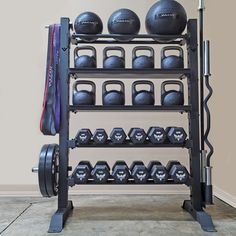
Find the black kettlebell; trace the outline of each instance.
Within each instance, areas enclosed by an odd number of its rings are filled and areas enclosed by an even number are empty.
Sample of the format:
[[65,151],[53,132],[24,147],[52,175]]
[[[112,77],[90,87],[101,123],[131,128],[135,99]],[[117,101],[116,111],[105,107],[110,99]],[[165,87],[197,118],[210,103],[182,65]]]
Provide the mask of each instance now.
[[[106,47],[103,52],[103,68],[106,69],[118,69],[125,68],[125,50],[121,47]],[[117,51],[121,52],[121,56],[114,55],[108,56],[108,52],[110,52],[111,51]]]
[[[155,63],[154,56],[154,49],[150,47],[146,46],[138,46],[133,49],[133,58],[132,65],[133,69],[150,69],[154,68],[154,61]],[[142,55],[138,56],[137,53],[139,51],[146,51],[150,52],[150,56],[144,55]]]
[[[144,81],[135,81],[132,86],[132,101],[133,105],[154,105],[155,101],[154,89],[154,85],[151,81],[147,81],[143,80]],[[137,90],[137,85],[148,85],[150,86],[150,90]]]
[[[175,81],[171,80],[172,81],[166,81],[162,83],[161,88],[161,102],[163,106],[173,106],[184,105],[184,88],[183,83],[179,81]],[[166,90],[166,86],[168,85],[177,85],[179,86],[179,90]]]
[[[166,46],[168,47],[164,47],[161,52],[161,68],[164,69],[180,69],[184,68],[184,53],[182,48],[177,46]],[[172,55],[166,56],[166,52],[168,51],[177,51],[179,52],[179,56],[176,55]]]
[[[96,49],[94,47],[90,46],[83,46],[79,47],[76,47],[74,51],[74,64],[76,69],[87,69],[96,68],[97,66],[97,60]],[[79,51],[83,51],[81,50],[88,50],[92,52],[92,54],[91,56],[87,55],[79,55]]]
[[[117,80],[113,80],[111,81],[105,81],[103,84],[103,105],[124,105],[125,103],[125,87],[123,82]],[[109,85],[118,85],[120,86],[120,90],[107,90],[107,86]]]
[[[95,92],[96,88],[95,83],[91,81],[79,80],[75,82],[73,86],[73,105],[95,105]],[[91,87],[91,91],[87,90],[78,90],[78,85],[90,85]]]

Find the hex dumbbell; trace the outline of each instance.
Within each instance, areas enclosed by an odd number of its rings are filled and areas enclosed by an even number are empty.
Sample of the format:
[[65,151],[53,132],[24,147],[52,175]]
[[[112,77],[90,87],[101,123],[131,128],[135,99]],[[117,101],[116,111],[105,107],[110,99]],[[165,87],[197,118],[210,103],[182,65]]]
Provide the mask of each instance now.
[[139,128],[131,128],[131,129],[128,134],[129,137],[132,142],[132,143],[137,144],[142,144],[146,141],[147,135],[145,131],[143,130],[145,129]]
[[106,142],[108,138],[108,136],[105,130],[103,129],[96,129],[96,130],[93,135],[93,141],[97,144],[102,144],[106,143]]
[[84,129],[80,129],[77,134],[75,138],[75,139],[77,143],[78,144],[80,145],[87,144],[89,143],[92,137],[92,133],[91,133],[90,129],[88,129],[82,128]]
[[134,179],[135,183],[139,184],[143,184],[147,182],[149,176],[148,171],[146,167],[142,161],[135,161],[135,163],[134,161],[130,167],[131,175]]
[[185,131],[182,127],[168,127],[167,129],[166,127],[166,131],[169,141],[173,144],[182,144],[186,141],[187,135]]
[[95,168],[91,171],[91,175],[93,178],[95,183],[99,184],[103,184],[107,182],[107,181],[110,176],[110,168],[107,162],[105,161],[98,161],[94,167]]
[[165,131],[164,128],[158,127],[150,127],[147,133],[149,140],[154,144],[161,144],[165,142],[167,136]]
[[88,161],[81,161],[77,166],[73,174],[75,184],[83,184],[87,183],[89,178],[90,178],[92,169],[92,166],[90,162]]
[[127,183],[129,178],[130,178],[130,173],[129,169],[127,165],[124,161],[117,161],[114,165],[112,169],[112,175],[114,179],[115,183],[120,184],[125,184]]
[[169,174],[165,167],[166,166],[164,166],[158,161],[151,161],[148,166],[147,168],[150,176],[150,178],[152,178],[156,184],[163,183],[164,183],[168,180]]
[[125,142],[127,136],[123,129],[124,128],[114,128],[111,133],[110,136],[110,140],[111,138],[112,143],[116,144],[120,144],[124,143],[124,140]]
[[176,183],[183,184],[187,183],[187,182],[189,178],[189,174],[186,168],[178,161],[169,161],[166,167],[167,171],[168,171],[169,175],[174,181]]

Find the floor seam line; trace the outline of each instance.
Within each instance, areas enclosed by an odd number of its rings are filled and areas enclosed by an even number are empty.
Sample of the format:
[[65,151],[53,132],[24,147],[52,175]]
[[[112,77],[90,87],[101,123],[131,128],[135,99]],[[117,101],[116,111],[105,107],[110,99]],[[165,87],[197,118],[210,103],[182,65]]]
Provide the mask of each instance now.
[[32,203],[31,203],[16,217],[15,218],[15,219],[10,222],[0,233],[0,235],[4,233],[12,224],[15,224],[13,223],[17,221],[17,219],[19,219],[32,205]]

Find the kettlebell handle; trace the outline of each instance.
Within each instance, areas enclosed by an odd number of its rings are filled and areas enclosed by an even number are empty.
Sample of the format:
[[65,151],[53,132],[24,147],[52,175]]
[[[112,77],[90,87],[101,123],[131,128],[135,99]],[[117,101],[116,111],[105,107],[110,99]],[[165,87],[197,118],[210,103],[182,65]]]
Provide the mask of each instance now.
[[149,85],[150,87],[150,92],[153,93],[154,93],[154,86],[153,82],[144,80],[139,80],[141,81],[135,81],[132,85],[133,94],[136,94],[138,92],[136,88],[138,84],[139,85]]
[[138,46],[134,48],[132,54],[134,55],[132,56],[134,60],[135,59],[137,58],[137,51],[141,51],[141,50],[145,51],[149,51],[150,53],[150,57],[153,58],[154,61],[154,55],[155,53],[153,48],[148,46]]
[[73,91],[79,92],[78,91],[78,85],[83,85],[81,84],[86,85],[90,85],[92,89],[91,88],[91,92],[95,94],[96,86],[94,82],[86,80],[80,80],[76,81],[73,85]]
[[103,55],[104,60],[106,60],[108,57],[108,51],[120,51],[121,53],[121,58],[124,59],[125,59],[125,52],[124,48],[116,46],[112,47],[108,47],[104,48]]
[[166,86],[169,85],[178,85],[179,87],[179,92],[184,93],[184,86],[182,82],[181,81],[171,80],[169,81],[164,81],[161,86],[161,94],[163,94],[167,92],[166,90]]
[[103,84],[103,89],[102,87],[103,94],[104,94],[108,92],[107,90],[107,86],[110,85],[120,85],[121,89],[120,88],[120,92],[124,93],[125,91],[125,86],[123,82],[118,80],[112,80],[108,81],[105,81]]
[[179,51],[179,57],[183,58],[184,56],[184,52],[182,48],[177,46],[167,46],[163,48],[162,47],[161,54],[161,58],[162,60],[166,58],[166,52],[171,50],[175,51]]
[[97,56],[96,49],[94,47],[90,46],[83,46],[79,47],[76,47],[74,50],[74,58],[79,57],[79,53],[78,55],[79,51],[85,50],[89,50],[92,51],[92,56],[90,56],[95,58],[95,60],[97,60]]

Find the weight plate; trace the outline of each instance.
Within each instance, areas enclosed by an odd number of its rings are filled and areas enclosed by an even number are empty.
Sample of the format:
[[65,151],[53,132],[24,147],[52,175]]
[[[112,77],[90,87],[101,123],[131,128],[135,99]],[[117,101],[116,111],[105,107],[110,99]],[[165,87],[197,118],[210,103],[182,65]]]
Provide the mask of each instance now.
[[40,152],[39,158],[38,173],[38,179],[40,191],[43,197],[48,197],[47,188],[46,190],[45,173],[45,163],[48,149],[49,145],[48,144],[43,146]]
[[52,197],[57,195],[58,191],[58,174],[57,169],[59,158],[59,146],[56,144],[51,144],[48,149],[46,157],[45,166],[45,177],[46,189],[49,197]]

